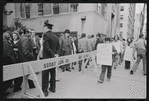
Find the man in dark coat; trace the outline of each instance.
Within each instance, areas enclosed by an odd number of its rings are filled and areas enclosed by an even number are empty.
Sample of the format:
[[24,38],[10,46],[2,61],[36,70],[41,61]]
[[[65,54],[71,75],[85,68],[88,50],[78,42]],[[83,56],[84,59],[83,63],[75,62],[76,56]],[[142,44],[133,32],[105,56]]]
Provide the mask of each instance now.
[[[18,58],[19,62],[18,60],[19,63],[24,62],[26,62],[34,60],[33,52],[32,43],[30,38],[31,36],[31,31],[30,33],[29,29],[24,29],[24,36],[23,34],[18,43]],[[20,90],[21,90],[21,86],[23,79],[23,77],[18,77],[20,78],[16,78],[15,81],[14,92],[16,92]],[[35,88],[34,83],[33,85],[33,81],[29,80],[28,79],[29,87],[30,88]]]
[[40,42],[40,38],[39,37],[35,35],[35,30],[33,29],[31,29],[32,35],[31,37],[32,43],[33,48],[34,60],[37,60],[37,56],[39,53],[41,47]]
[[[10,35],[4,27],[3,30],[3,34],[4,32],[3,37],[3,65],[15,64],[13,63],[17,62],[15,60],[15,58],[11,44],[8,40],[10,39]],[[3,90],[2,94],[3,92],[3,97],[7,96],[9,93],[6,93],[6,91],[11,85],[13,80],[6,80],[8,81],[4,81],[3,84]]]
[[[57,37],[52,31],[52,27],[53,25],[48,23],[48,20],[47,20],[43,23],[45,24],[44,27],[46,31],[46,33],[44,33],[43,38],[43,59],[52,58],[56,57],[56,53],[58,53],[59,41]],[[53,69],[46,70],[42,72],[42,89],[46,97],[47,95],[48,97],[48,90],[47,92],[49,80],[49,71],[50,73],[50,78],[51,76],[50,81],[50,86],[49,90],[53,92],[55,92],[56,86],[56,79],[55,81],[56,76],[56,72],[55,68],[51,68]]]

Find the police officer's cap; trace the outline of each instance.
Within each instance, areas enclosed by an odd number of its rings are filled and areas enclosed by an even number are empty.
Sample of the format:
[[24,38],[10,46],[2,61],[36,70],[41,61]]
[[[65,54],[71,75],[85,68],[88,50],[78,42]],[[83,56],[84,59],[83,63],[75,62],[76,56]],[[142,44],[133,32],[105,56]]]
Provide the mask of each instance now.
[[52,28],[53,25],[54,27],[54,25],[49,23],[49,20],[45,20],[47,21],[44,21],[44,27],[47,26],[48,28]]

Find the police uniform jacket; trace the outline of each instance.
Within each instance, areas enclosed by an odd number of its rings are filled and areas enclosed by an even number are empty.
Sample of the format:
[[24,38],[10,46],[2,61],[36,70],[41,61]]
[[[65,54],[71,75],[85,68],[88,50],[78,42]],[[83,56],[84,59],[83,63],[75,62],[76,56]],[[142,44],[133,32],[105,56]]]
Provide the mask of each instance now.
[[58,54],[59,46],[59,41],[56,35],[51,31],[46,31],[48,32],[44,33],[43,38],[43,59],[50,58],[52,58],[56,55],[54,54]]

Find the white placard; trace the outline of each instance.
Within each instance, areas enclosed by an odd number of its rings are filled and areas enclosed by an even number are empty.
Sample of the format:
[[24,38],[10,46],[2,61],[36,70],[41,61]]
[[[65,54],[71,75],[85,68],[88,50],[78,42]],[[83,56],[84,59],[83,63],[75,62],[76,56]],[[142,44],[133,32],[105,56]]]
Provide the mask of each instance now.
[[120,41],[116,42],[113,42],[113,45],[119,54],[121,52],[120,45]]
[[132,59],[133,48],[132,48],[128,46],[126,46],[126,48],[124,56],[124,60],[131,61]]
[[112,65],[112,44],[110,43],[106,43],[102,44],[98,44],[97,47],[97,64],[108,65]]

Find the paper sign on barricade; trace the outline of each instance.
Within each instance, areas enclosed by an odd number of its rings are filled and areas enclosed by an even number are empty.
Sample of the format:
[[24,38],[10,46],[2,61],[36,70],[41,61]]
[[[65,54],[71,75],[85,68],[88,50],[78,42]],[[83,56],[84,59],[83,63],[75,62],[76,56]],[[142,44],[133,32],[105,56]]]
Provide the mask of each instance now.
[[97,47],[97,64],[108,65],[112,65],[112,44],[110,43],[107,43],[103,44],[98,44]]
[[120,41],[116,42],[113,42],[113,45],[116,49],[119,54],[121,52],[120,47]]
[[131,61],[132,59],[133,48],[132,48],[128,46],[126,46],[126,48],[124,56],[124,60]]

